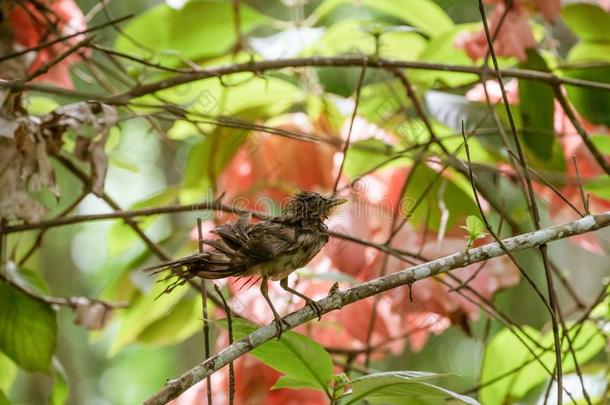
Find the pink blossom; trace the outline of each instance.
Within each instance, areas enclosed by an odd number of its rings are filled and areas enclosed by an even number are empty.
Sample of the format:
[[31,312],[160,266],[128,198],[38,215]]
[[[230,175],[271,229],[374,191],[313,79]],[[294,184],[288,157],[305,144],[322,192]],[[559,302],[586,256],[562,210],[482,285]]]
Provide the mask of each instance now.
[[[500,86],[498,82],[494,80],[486,80],[484,89],[482,82],[477,84],[466,93],[465,97],[471,101],[484,102],[488,101],[485,94],[485,88],[487,89],[487,93],[489,97],[489,101],[493,104],[499,103],[503,100]],[[512,104],[518,104],[519,102],[518,83],[516,79],[511,79],[505,83],[505,89],[509,103]]]
[[[499,56],[516,57],[521,61],[525,61],[527,58],[526,50],[535,47],[536,43],[529,25],[528,16],[524,9],[515,7],[508,12],[499,32],[496,37],[494,44],[495,53]],[[485,57],[488,51],[488,43],[486,37],[485,32],[482,30],[476,33],[469,33],[465,32],[458,35],[455,40],[455,46],[464,49],[469,57],[474,61]],[[492,10],[489,28],[492,36],[498,26],[505,9],[503,4],[499,4]]]

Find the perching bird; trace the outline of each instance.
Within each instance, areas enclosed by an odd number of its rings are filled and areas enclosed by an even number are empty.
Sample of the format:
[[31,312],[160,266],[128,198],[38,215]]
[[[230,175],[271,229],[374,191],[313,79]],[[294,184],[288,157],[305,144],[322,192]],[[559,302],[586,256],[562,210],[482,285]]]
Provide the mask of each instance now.
[[167,270],[173,270],[168,277],[177,276],[179,281],[169,287],[168,291],[194,277],[206,279],[218,279],[231,276],[242,277],[261,277],[260,291],[274,314],[279,338],[282,330],[281,324],[282,320],[268,296],[268,280],[279,280],[283,289],[300,297],[321,317],[321,309],[315,301],[288,286],[288,275],[313,259],[329,239],[328,229],[324,222],[336,207],[348,200],[335,197],[328,197],[312,192],[301,192],[292,198],[283,212],[278,216],[266,221],[251,224],[251,214],[244,214],[235,221],[216,227],[214,231],[220,238],[215,240],[204,240],[203,243],[211,247],[210,250],[146,269],[155,273]]

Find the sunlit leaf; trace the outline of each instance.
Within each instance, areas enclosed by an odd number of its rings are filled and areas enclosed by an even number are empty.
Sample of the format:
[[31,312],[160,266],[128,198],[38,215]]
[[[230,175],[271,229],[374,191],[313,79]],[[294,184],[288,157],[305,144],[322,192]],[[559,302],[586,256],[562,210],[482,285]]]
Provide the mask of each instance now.
[[468,189],[463,188],[457,183],[458,179],[454,180],[442,175],[425,165],[418,165],[411,174],[412,178],[406,190],[402,211],[403,215],[407,215],[414,224],[427,224],[430,229],[438,230],[441,224],[443,212],[438,200],[443,201],[448,212],[447,227],[451,228],[460,218],[476,214],[478,210]]
[[351,145],[347,153],[345,161],[345,173],[352,179],[389,165],[398,161],[404,162],[404,158],[398,154],[396,148],[377,139],[371,139],[355,142]]
[[353,393],[347,404],[352,404],[362,399],[366,399],[371,402],[378,403],[403,403],[410,398],[416,399],[435,398],[444,398],[451,397],[463,403],[475,405],[477,401],[467,396],[458,394],[447,389],[432,384],[426,381],[440,377],[437,374],[425,372],[399,371],[392,372],[383,372],[366,375],[352,380],[352,385]]
[[[607,113],[610,108],[610,94],[606,91],[581,87],[566,85],[567,94],[570,101],[579,114],[591,122],[597,124],[610,125],[610,118]],[[610,42],[581,42],[571,49],[568,56],[568,61],[575,64],[587,62],[590,63],[601,62],[606,63],[610,62]],[[571,78],[591,81],[603,83],[610,83],[610,67],[604,66],[590,66],[592,67],[572,68],[563,68],[563,74]]]
[[[264,363],[287,376],[292,381],[298,380],[304,384],[308,384],[311,389],[326,390],[328,383],[333,376],[333,365],[331,356],[323,347],[306,336],[291,331],[283,332],[280,340],[271,340],[253,350],[251,354]],[[257,329],[256,326],[239,319],[233,319],[233,326],[235,339],[240,339]]]
[[[107,243],[109,254],[113,256],[123,253],[133,246],[137,242],[142,240],[134,231],[132,227],[121,220],[114,222],[108,233]],[[170,205],[177,201],[179,191],[177,187],[169,187],[133,204],[129,209],[133,210]],[[137,221],[141,229],[146,230],[155,225],[162,235],[166,235],[171,229],[171,225],[167,217],[160,217],[157,215],[149,215]]]
[[436,36],[454,27],[453,22],[440,6],[431,0],[364,0],[360,2],[354,2],[350,0],[328,0],[323,2],[313,13],[314,17],[321,18],[332,12],[340,6],[347,4],[357,5],[361,5],[401,20],[410,25],[416,27],[424,33],[430,36]]
[[[368,22],[348,19],[336,23],[331,26],[320,40],[315,42],[303,52],[304,56],[331,56],[345,54],[375,55],[376,45],[374,36],[366,30]],[[390,27],[382,27],[379,43],[379,57],[398,60],[415,60],[426,45],[426,41],[420,34],[413,32],[392,31]]]
[[32,298],[5,283],[4,281],[0,281],[0,349],[17,364],[22,368],[28,371],[37,371],[48,372],[52,356],[55,349],[57,338],[56,312],[48,305]]
[[271,388],[272,389],[290,388],[291,389],[314,389],[319,390],[320,386],[318,382],[307,381],[294,378],[287,375],[282,375]]
[[55,359],[54,361],[52,375],[53,380],[53,384],[49,401],[49,405],[63,405],[67,402],[69,394],[69,389],[66,375],[62,365]]
[[610,41],[610,33],[607,28],[610,24],[610,15],[602,8],[594,4],[578,3],[576,4],[569,4],[562,8],[561,15],[562,19],[572,30],[577,35],[584,40],[597,42]]
[[5,395],[2,389],[0,389],[0,405],[11,405],[10,401],[8,399]]
[[[182,60],[190,60],[194,61],[219,55],[231,49],[235,44],[237,39],[235,29],[232,23],[233,19],[232,5],[228,2],[197,0],[188,2],[181,10],[175,10],[162,3],[150,9],[133,20],[123,28],[124,35],[119,35],[115,44],[115,49],[134,56],[159,62],[169,65],[179,64]],[[268,21],[267,17],[259,13],[243,3],[240,7],[240,20],[242,33],[247,33],[253,28]]]
[[610,154],[610,136],[606,135],[590,135],[591,140],[595,146],[601,153],[606,154]]
[[178,343],[186,339],[202,329],[202,320],[201,297],[193,296],[182,300],[172,307],[166,315],[156,320],[147,326],[137,337],[137,341],[144,344],[155,345],[166,345]]
[[[560,147],[557,139],[554,135],[554,93],[551,87],[543,83],[531,80],[519,79],[519,94],[521,119],[523,127],[522,138],[525,147],[535,155],[540,160],[550,163],[553,154],[553,150],[560,151]],[[545,62],[537,52],[533,51],[529,51],[527,61],[521,64],[520,68],[548,72],[548,69]],[[562,158],[559,162],[563,162]]]
[[584,187],[585,190],[598,197],[604,199],[610,199],[610,176],[602,175],[587,181]]
[[5,355],[0,351],[0,391],[8,392],[16,376],[17,372],[17,367],[10,358]]
[[[463,32],[480,29],[480,25],[476,24],[462,24],[448,31],[444,31],[441,35],[433,37],[428,43],[426,48],[419,54],[419,60],[423,62],[428,62],[469,66],[474,66],[473,62],[467,55],[464,50],[455,46],[455,37]],[[478,76],[466,73],[418,70],[411,72],[410,77],[415,81],[421,82],[428,86],[431,86],[438,83],[447,85],[449,87],[455,87],[474,82],[478,80]]]
[[187,285],[177,286],[171,293],[162,293],[170,281],[166,282],[158,282],[154,284],[152,290],[145,294],[140,295],[132,302],[128,308],[120,312],[120,329],[109,351],[109,355],[115,355],[125,347],[130,344],[136,341],[139,335],[149,326],[158,320],[168,315],[172,309],[182,298],[188,292],[189,286]]
[[[493,337],[486,349],[485,358],[481,375],[481,384],[506,374],[506,377],[482,388],[479,393],[482,403],[503,403],[507,397],[522,398],[532,389],[549,379],[548,373],[513,333],[505,328]],[[598,353],[605,346],[605,339],[593,322],[585,322],[580,329],[576,327],[570,329],[571,338],[576,356],[581,367]],[[518,331],[524,341],[528,343],[548,370],[553,370],[555,361],[555,354],[553,350],[553,336],[551,332],[542,335],[531,327],[523,326],[523,330],[533,339],[549,350],[543,353],[539,348],[532,345],[531,341]],[[562,367],[565,374],[575,369],[573,357],[568,351],[567,340],[563,340],[562,349]]]

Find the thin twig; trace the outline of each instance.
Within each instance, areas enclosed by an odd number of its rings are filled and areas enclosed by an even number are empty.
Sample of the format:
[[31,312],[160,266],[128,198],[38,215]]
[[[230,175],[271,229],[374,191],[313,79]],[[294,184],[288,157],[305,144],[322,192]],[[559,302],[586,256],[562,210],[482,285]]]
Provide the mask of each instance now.
[[348,149],[350,145],[351,138],[353,127],[357,113],[360,100],[361,91],[363,84],[366,71],[366,60],[362,67],[357,83],[355,100],[354,107],[350,120],[349,128],[347,137],[344,144],[342,152],[343,152],[342,160],[336,178],[333,189],[333,193],[336,193],[337,189],[343,170],[344,166],[347,156]]
[[[220,289],[217,285],[213,283],[215,289],[223,304],[223,306],[227,319],[227,325],[229,345],[232,345],[234,342],[233,332],[232,317],[232,312],[225,298]],[[234,365],[232,361],[229,364],[229,405],[234,405],[235,389],[235,384]]]
[[[209,359],[210,355],[209,321],[207,306],[207,286],[206,280],[202,278],[200,282],[200,288],[202,304],[203,331],[204,341],[204,353],[205,359]],[[203,253],[204,249],[204,243],[201,218],[197,217],[198,245],[199,253]],[[208,405],[212,405],[212,392],[211,377],[206,378],[207,388],[207,397]]]

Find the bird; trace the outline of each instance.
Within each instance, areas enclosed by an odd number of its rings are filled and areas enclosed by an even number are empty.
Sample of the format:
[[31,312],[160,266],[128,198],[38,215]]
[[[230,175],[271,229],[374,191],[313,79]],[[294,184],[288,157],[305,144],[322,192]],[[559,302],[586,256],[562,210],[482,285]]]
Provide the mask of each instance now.
[[292,197],[280,214],[267,220],[253,223],[251,213],[244,213],[235,220],[216,227],[212,232],[217,235],[218,239],[208,239],[201,241],[210,249],[174,261],[163,263],[144,270],[154,274],[166,271],[171,271],[166,278],[177,277],[177,280],[166,288],[167,292],[195,277],[206,279],[219,279],[229,277],[261,277],[260,291],[273,313],[279,339],[282,333],[282,323],[286,324],[275,308],[268,294],[268,281],[279,281],[282,288],[288,292],[302,298],[321,320],[321,307],[315,301],[288,285],[288,275],[307,264],[316,256],[329,240],[328,226],[323,222],[334,212],[336,208],[348,200],[334,195],[327,196],[314,192],[302,191]]

